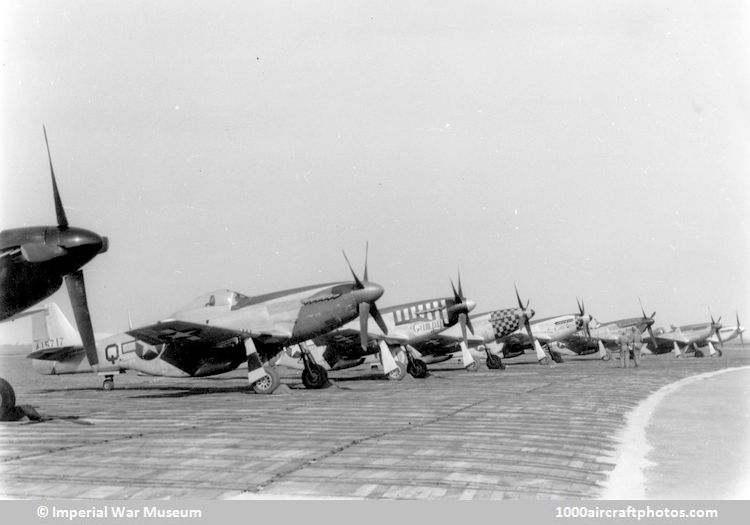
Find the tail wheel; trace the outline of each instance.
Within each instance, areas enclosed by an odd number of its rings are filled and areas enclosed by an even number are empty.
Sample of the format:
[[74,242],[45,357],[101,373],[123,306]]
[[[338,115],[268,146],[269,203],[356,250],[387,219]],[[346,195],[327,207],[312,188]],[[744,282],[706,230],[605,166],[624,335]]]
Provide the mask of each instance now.
[[390,380],[400,381],[406,376],[407,372],[407,368],[404,364],[397,362],[397,368],[392,371],[388,374],[387,373],[387,378]]
[[319,389],[324,387],[328,382],[328,378],[326,370],[322,366],[315,363],[310,363],[308,367],[306,367],[302,374],[302,381],[305,387],[309,389]]
[[111,376],[107,376],[103,382],[102,388],[106,391],[111,391],[115,388],[113,379]]
[[0,421],[5,421],[10,420],[15,413],[15,393],[11,385],[4,379],[0,378]]
[[267,374],[253,384],[252,387],[255,393],[260,394],[271,394],[277,389],[280,384],[280,377],[277,370],[273,367],[263,367]]
[[427,373],[427,365],[423,360],[414,358],[407,366],[407,372],[416,378],[422,378],[426,377]]

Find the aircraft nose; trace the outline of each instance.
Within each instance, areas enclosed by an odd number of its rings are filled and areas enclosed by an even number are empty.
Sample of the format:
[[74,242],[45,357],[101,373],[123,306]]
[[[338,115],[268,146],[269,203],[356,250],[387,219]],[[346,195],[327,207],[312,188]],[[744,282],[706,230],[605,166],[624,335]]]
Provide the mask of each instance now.
[[97,234],[91,231],[79,228],[69,228],[60,232],[58,244],[66,249],[87,248],[95,249],[95,253],[102,253],[106,251],[108,247],[108,239]]
[[378,284],[370,282],[363,282],[363,289],[359,290],[358,294],[360,298],[360,302],[374,303],[377,300],[384,294],[384,288]]

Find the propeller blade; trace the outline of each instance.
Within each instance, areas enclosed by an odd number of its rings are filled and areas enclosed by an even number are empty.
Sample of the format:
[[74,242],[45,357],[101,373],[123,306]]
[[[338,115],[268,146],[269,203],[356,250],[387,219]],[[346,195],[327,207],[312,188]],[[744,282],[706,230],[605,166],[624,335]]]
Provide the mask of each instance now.
[[95,373],[98,368],[98,356],[96,348],[96,344],[86,296],[85,286],[82,269],[70,274],[65,277],[66,284],[73,309],[76,323],[81,337],[88,361]]
[[21,246],[21,253],[23,257],[27,262],[36,263],[48,261],[64,254],[68,252],[66,249],[57,245],[51,245],[39,243],[27,243]]
[[473,326],[471,322],[471,319],[467,314],[466,319],[466,324],[471,334],[474,335],[474,330]]
[[519,307],[522,311],[523,310],[525,309],[522,302],[521,298],[516,285],[514,282],[514,286],[518,302]]
[[370,303],[359,303],[360,336],[360,342],[362,350],[365,352],[367,351],[368,341],[368,320],[370,312]]
[[350,262],[346,254],[342,248],[342,252],[348,265],[351,272],[354,278],[355,284],[358,289],[360,289],[364,288],[364,286],[354,271]]
[[718,330],[717,328],[716,333],[717,337],[719,341],[721,348],[725,347],[724,346],[723,340],[721,336],[719,328]]
[[467,316],[464,312],[459,315],[459,321],[461,329],[463,341],[466,344],[468,344],[467,327]]
[[649,324],[647,328],[648,330],[651,340],[655,351],[658,348],[656,339],[652,328]]
[[[638,299],[642,310],[642,314],[643,318],[646,318],[645,310],[644,310],[640,297]],[[654,313],[655,315],[655,312]]]
[[454,296],[454,302],[459,305],[462,301],[462,300],[453,283],[452,279],[449,279],[451,284],[452,289]]
[[458,271],[458,295],[461,299],[463,302],[464,296],[462,290],[461,278],[460,271]]
[[57,220],[60,230],[64,230],[68,228],[68,223],[57,186],[47,136],[46,129],[43,125],[43,129],[48,156],[51,175]]
[[371,303],[370,306],[370,314],[384,334],[388,334],[388,329],[386,324],[379,311],[375,303]]
[[369,245],[369,241],[367,241],[366,244],[366,249],[365,266],[364,270],[363,279],[365,282],[368,281],[368,265]]

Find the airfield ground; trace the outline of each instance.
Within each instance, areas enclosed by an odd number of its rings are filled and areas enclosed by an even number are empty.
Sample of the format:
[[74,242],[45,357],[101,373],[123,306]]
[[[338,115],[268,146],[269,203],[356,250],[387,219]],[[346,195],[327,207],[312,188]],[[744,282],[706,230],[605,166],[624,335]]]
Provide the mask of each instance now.
[[589,357],[565,357],[565,362],[551,367],[538,365],[531,355],[509,360],[505,371],[464,371],[453,361],[432,366],[427,379],[384,380],[365,367],[332,373],[332,387],[316,391],[304,390],[297,370],[282,369],[283,386],[271,396],[256,395],[248,389],[243,369],[213,378],[179,380],[126,374],[115,377],[115,391],[101,391],[102,378],[90,375],[38,376],[21,353],[0,355],[0,374],[14,386],[18,405],[31,405],[49,421],[0,423],[0,497],[17,499],[82,498],[105,499],[208,498],[307,498],[584,499],[600,497],[616,462],[617,434],[625,427],[626,414],[660,387],[696,374],[750,365],[750,348],[728,345],[721,358],[675,358],[671,355],[644,357],[642,368],[622,370],[616,364]]

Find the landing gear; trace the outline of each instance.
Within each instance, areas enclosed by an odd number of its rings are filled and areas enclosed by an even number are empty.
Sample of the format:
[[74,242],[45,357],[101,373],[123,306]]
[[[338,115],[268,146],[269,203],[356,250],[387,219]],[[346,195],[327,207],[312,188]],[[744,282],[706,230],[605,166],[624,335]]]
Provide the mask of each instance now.
[[474,371],[478,370],[478,363],[474,360],[466,366],[465,365],[465,369],[470,371]]
[[547,349],[550,355],[550,356],[555,363],[562,363],[563,361],[562,355],[560,353],[553,350],[548,346],[547,345]]
[[305,345],[301,344],[298,346],[302,352],[302,360],[305,368],[302,374],[302,381],[304,386],[309,389],[320,389],[328,385],[328,378],[327,371],[320,365],[316,363],[314,358]]
[[302,381],[305,387],[309,389],[318,389],[322,388],[328,384],[328,378],[326,370],[322,366],[315,363],[309,363],[306,367],[302,374]]
[[498,369],[503,370],[505,369],[505,365],[502,360],[498,355],[492,353],[488,350],[486,350],[487,357],[486,360],[486,365],[488,369],[492,369],[494,370]]
[[702,358],[705,357],[704,352],[699,349],[696,348],[694,353],[694,357],[698,358]]
[[271,394],[276,390],[281,383],[279,373],[273,366],[265,366],[264,369],[267,374],[253,384],[252,387],[256,394]]
[[387,378],[390,380],[400,381],[406,376],[407,372],[407,366],[400,362],[396,362],[397,367],[388,374],[387,373]]
[[104,380],[103,382],[102,389],[106,391],[110,391],[114,390],[115,386],[114,385],[113,375],[106,375]]
[[15,401],[16,403],[15,393],[11,385],[4,379],[0,378],[0,421],[11,421],[15,413]]
[[426,363],[422,360],[417,358],[410,358],[407,367],[407,371],[415,378],[423,378],[427,376],[427,367]]

